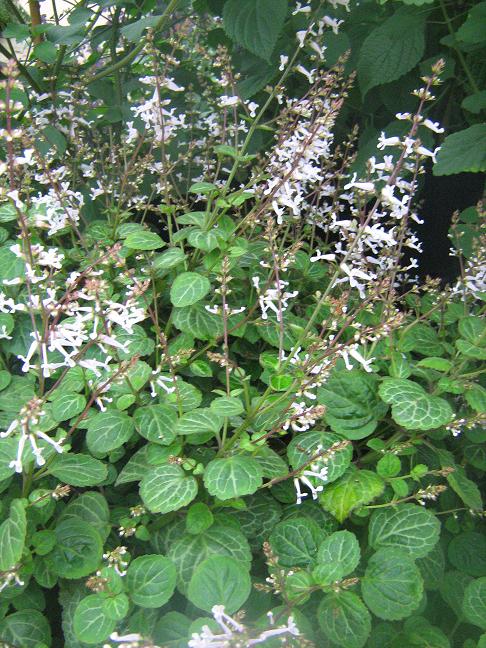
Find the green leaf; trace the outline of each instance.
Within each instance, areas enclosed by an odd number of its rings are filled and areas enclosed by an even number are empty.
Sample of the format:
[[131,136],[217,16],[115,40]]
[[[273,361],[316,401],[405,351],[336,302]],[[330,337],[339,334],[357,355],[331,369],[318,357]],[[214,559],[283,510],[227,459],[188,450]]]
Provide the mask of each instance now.
[[251,578],[245,566],[239,561],[227,556],[211,556],[203,561],[195,570],[191,578],[188,589],[188,599],[195,606],[210,613],[214,605],[224,605],[226,613],[233,614],[242,606],[250,594],[251,588]]
[[274,528],[269,539],[272,548],[278,559],[280,564],[285,567],[302,566],[306,566],[314,560],[318,550],[318,547],[323,538],[324,534],[317,524],[314,521],[304,517],[300,518],[297,517],[279,522]]
[[187,240],[188,244],[197,249],[209,252],[219,247],[219,243],[218,234],[216,230],[203,231],[198,229],[194,229],[187,235]]
[[462,609],[465,617],[468,622],[480,627],[481,629],[486,630],[486,577],[485,577],[474,580],[468,584],[465,590],[464,595],[463,605]]
[[324,489],[319,498],[324,509],[332,514],[340,523],[350,514],[352,510],[360,506],[367,504],[380,495],[383,491],[385,486],[385,482],[380,476],[373,472],[366,470],[358,470],[354,467],[350,467],[340,480],[332,484]]
[[241,531],[216,519],[212,526],[203,532],[196,535],[189,533],[178,533],[174,540],[169,543],[167,549],[168,555],[176,566],[178,581],[178,588],[182,593],[186,594],[189,581],[195,569],[203,560],[212,555],[221,555],[230,556],[244,564],[246,568],[250,568],[252,557],[250,547],[247,540]]
[[371,631],[371,615],[359,596],[349,591],[342,591],[338,593],[326,595],[319,605],[317,612],[318,621],[321,629],[328,639],[336,645],[345,648],[362,648],[366,643]]
[[200,408],[183,414],[176,423],[175,430],[176,434],[184,436],[211,432],[213,435],[217,434],[222,427],[225,419],[210,408]]
[[198,489],[197,481],[193,476],[189,475],[178,465],[171,464],[156,467],[151,469],[142,480],[140,484],[140,495],[145,505],[151,512],[158,513],[167,513],[171,511],[175,511],[187,505],[196,497]]
[[474,577],[481,577],[486,576],[486,538],[483,534],[473,531],[466,531],[454,537],[450,542],[448,546],[447,553],[449,561],[456,569]]
[[458,329],[461,336],[473,345],[482,346],[486,346],[486,325],[484,321],[481,317],[474,316],[470,316],[461,319],[458,325]]
[[371,556],[361,583],[362,594],[365,602],[372,612],[378,617],[385,620],[397,620],[407,617],[419,606],[423,592],[423,581],[418,568],[408,554],[401,550],[390,547],[384,547]]
[[76,521],[82,520],[88,525],[96,529],[103,539],[108,535],[111,529],[109,522],[110,512],[107,501],[101,493],[93,491],[87,491],[70,501],[62,511],[59,517],[59,521],[75,518]]
[[80,487],[97,485],[106,480],[108,472],[107,467],[104,463],[88,455],[79,453],[63,453],[54,457],[53,461],[49,466],[48,472],[66,484]]
[[107,617],[116,621],[119,621],[127,616],[130,606],[129,598],[125,594],[121,593],[114,596],[111,596],[103,600],[103,610]]
[[466,172],[482,172],[486,171],[486,123],[476,124],[446,137],[437,156],[437,161],[434,165],[433,170],[434,175],[448,175]]
[[147,231],[136,231],[128,234],[124,242],[125,246],[131,249],[145,251],[149,251],[161,248],[165,245],[164,241],[155,233]]
[[175,327],[184,332],[192,334],[196,338],[203,340],[215,339],[223,334],[223,327],[221,317],[208,312],[202,304],[195,304],[194,306],[183,308],[178,308],[173,311],[173,322]]
[[227,417],[237,416],[243,413],[244,409],[243,405],[240,399],[235,397],[221,397],[215,399],[211,402],[210,407],[215,413],[221,416],[229,416]]
[[392,416],[395,422],[407,429],[420,430],[426,430],[435,429],[450,422],[453,417],[453,412],[448,402],[441,398],[429,395],[420,385],[412,381],[404,379],[384,378],[379,390],[381,398],[386,402],[392,404]]
[[47,557],[48,563],[56,574],[62,578],[75,579],[84,577],[97,570],[102,557],[102,541],[98,532],[79,518],[69,518],[59,522],[55,528],[56,540],[56,545],[54,549]]
[[418,505],[410,503],[399,504],[396,508],[387,508],[374,511],[370,519],[368,540],[371,547],[375,549],[390,547],[401,549],[413,558],[420,558],[428,554],[438,542],[440,534],[440,522],[432,512]]
[[378,474],[385,479],[389,478],[394,477],[400,474],[401,468],[401,463],[400,458],[390,452],[381,457],[377,463],[376,469]]
[[440,543],[437,543],[433,549],[425,557],[417,559],[416,563],[420,570],[424,581],[424,587],[429,590],[437,590],[440,586],[444,577],[445,567],[445,556]]
[[176,568],[169,558],[159,555],[145,555],[137,558],[130,563],[126,576],[129,595],[134,603],[142,607],[151,608],[158,608],[165,604],[171,597],[175,589],[176,583]]
[[[293,469],[296,470],[304,465],[309,466],[309,461],[318,454],[331,449],[335,445],[343,442],[342,438],[334,434],[327,432],[313,432],[300,433],[292,440],[288,446],[287,451],[289,462]],[[352,445],[349,443],[341,449],[337,450],[327,458],[325,464],[328,469],[327,476],[327,482],[330,483],[342,476],[350,464],[352,459]],[[311,477],[310,480],[318,486],[318,481]]]
[[357,539],[355,535],[348,531],[344,530],[335,532],[323,540],[319,547],[317,557],[317,564],[312,573],[315,580],[322,585],[328,585],[336,581],[342,580],[346,576],[355,570],[359,563],[360,559],[360,547]]
[[452,362],[444,358],[436,357],[427,357],[418,362],[417,365],[419,367],[429,368],[438,371],[442,372],[446,372],[450,371],[453,366]]
[[99,644],[108,638],[115,628],[116,621],[107,616],[104,609],[104,600],[99,594],[92,594],[81,600],[78,604],[75,610],[73,620],[73,627],[76,637],[85,644]]
[[449,606],[454,612],[458,618],[463,619],[463,609],[462,609],[465,590],[467,586],[473,579],[465,573],[458,571],[450,571],[445,573],[439,589],[441,597]]
[[45,63],[50,64],[55,63],[57,58],[57,49],[54,44],[48,41],[43,42],[38,44],[34,47],[33,56],[37,59]]
[[399,350],[406,352],[413,351],[421,355],[428,356],[442,356],[444,353],[444,349],[435,330],[429,325],[421,322],[417,322],[411,327],[406,329],[399,339]]
[[358,79],[363,97],[372,88],[398,79],[411,70],[420,60],[423,54],[425,46],[425,14],[405,7],[399,9],[390,17],[373,29],[364,42],[359,53],[358,66]]
[[24,547],[27,527],[27,522],[24,503],[21,499],[16,499],[11,502],[9,516],[0,526],[0,571],[6,571],[16,565],[21,559]]
[[114,410],[107,411],[98,413],[89,420],[87,428],[86,442],[90,451],[97,454],[106,454],[118,448],[128,441],[132,435],[134,430],[134,425],[133,421],[127,414]]
[[29,609],[16,612],[5,617],[0,622],[0,640],[8,646],[23,648],[38,648],[43,644],[47,646],[51,646],[51,633],[48,621],[42,613],[34,609]]
[[261,468],[263,477],[270,479],[287,475],[289,472],[289,468],[285,460],[267,446],[261,446],[253,456],[255,460]]
[[215,459],[210,462],[205,469],[203,478],[206,488],[210,495],[217,497],[221,500],[226,500],[254,493],[262,484],[263,477],[262,470],[256,461],[252,457],[246,456],[231,456],[231,457]]
[[144,30],[155,26],[162,16],[159,15],[154,15],[150,16],[145,16],[140,19],[125,25],[119,30],[127,40],[135,43],[139,41],[142,37]]
[[167,270],[180,265],[186,258],[186,256],[182,250],[178,247],[174,247],[156,256],[153,261],[153,267],[155,272],[155,276],[159,276]]
[[461,107],[469,112],[474,114],[478,114],[486,108],[486,89],[472,94],[464,98],[461,103]]
[[204,298],[209,292],[211,288],[211,284],[207,277],[194,272],[185,272],[178,275],[171,286],[170,293],[171,302],[175,307],[180,308],[192,305]]
[[154,404],[136,409],[133,416],[135,426],[140,435],[151,442],[165,446],[170,445],[176,436],[175,428],[177,420],[177,413],[172,407],[161,404]]
[[481,2],[472,7],[465,22],[458,29],[455,34],[458,40],[471,44],[485,43],[486,39],[486,2]]
[[330,378],[323,387],[317,390],[318,402],[326,407],[325,419],[334,432],[354,440],[361,439],[371,434],[375,429],[379,420],[384,414],[387,408],[380,401],[377,396],[378,378],[374,375],[356,369],[350,370],[333,371]]
[[208,506],[201,501],[190,506],[186,520],[186,529],[188,533],[196,535],[206,531],[213,523],[214,517]]
[[274,49],[279,35],[283,27],[288,7],[288,0],[247,0],[243,2],[239,0],[228,0],[225,4],[223,10],[223,27],[230,38],[254,54],[264,59],[268,60]]
[[457,494],[466,505],[470,509],[474,511],[483,511],[483,504],[481,492],[476,483],[467,477],[465,469],[461,466],[454,465],[454,472],[449,473],[446,478],[450,486]]

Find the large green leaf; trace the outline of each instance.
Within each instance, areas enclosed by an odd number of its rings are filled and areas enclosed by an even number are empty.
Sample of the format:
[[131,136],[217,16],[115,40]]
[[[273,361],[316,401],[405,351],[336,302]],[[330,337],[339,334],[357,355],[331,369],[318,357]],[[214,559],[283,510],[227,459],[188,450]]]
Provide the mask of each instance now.
[[437,156],[437,161],[433,168],[434,175],[448,175],[466,172],[482,172],[486,171],[486,123],[476,124],[446,137]]
[[345,648],[361,648],[365,645],[371,631],[371,615],[359,596],[352,592],[346,591],[326,595],[319,605],[317,612],[318,621],[321,629],[328,639],[336,645]]
[[452,538],[448,546],[447,553],[450,563],[457,569],[473,577],[481,577],[486,576],[486,537],[481,533],[474,531],[466,531]]
[[109,522],[110,518],[110,510],[106,499],[101,493],[94,491],[87,491],[70,501],[60,514],[59,521],[65,520],[69,518],[73,518],[84,521],[88,525],[96,529],[102,538],[107,537],[111,529]]
[[92,453],[106,454],[120,447],[130,439],[134,430],[134,424],[132,418],[123,412],[112,410],[98,413],[89,420],[87,429],[86,442],[89,449]]
[[224,422],[224,417],[218,414],[212,408],[199,408],[183,414],[177,422],[175,426],[175,432],[179,435],[194,435],[209,432],[216,435],[222,427]]
[[10,647],[21,648],[37,648],[41,645],[51,646],[51,633],[48,621],[42,613],[34,609],[27,609],[15,612],[3,618],[0,622],[0,640]]
[[319,498],[324,509],[332,514],[338,521],[342,522],[350,513],[354,509],[360,506],[367,504],[380,495],[383,491],[385,487],[385,482],[381,477],[372,471],[364,470],[358,470],[351,466],[346,472],[341,479],[334,483],[324,489]]
[[480,489],[476,483],[467,477],[465,469],[462,466],[454,465],[454,471],[447,475],[447,480],[449,485],[459,496],[470,510],[482,511],[483,507],[483,502]]
[[168,555],[176,567],[178,580],[177,584],[180,591],[185,594],[187,590],[188,584],[195,569],[203,560],[212,555],[226,555],[243,562],[248,569],[251,563],[252,556],[249,544],[242,532],[231,525],[227,525],[217,520],[213,525],[203,532],[196,535],[185,533],[179,534],[168,545],[167,549]]
[[464,615],[467,621],[485,630],[486,630],[486,576],[473,581],[467,585],[464,594],[463,607],[462,607]]
[[174,464],[160,466],[150,469],[140,484],[140,494],[143,501],[147,508],[154,513],[167,513],[171,511],[175,511],[187,505],[196,497],[198,489],[197,481],[193,476],[189,475],[179,466]]
[[263,479],[262,470],[259,464],[251,456],[241,456],[237,455],[231,457],[215,459],[209,462],[204,472],[204,483],[209,494],[214,496],[221,500],[226,500],[254,493],[262,484]]
[[300,518],[293,518],[279,522],[274,528],[270,536],[269,541],[274,552],[278,557],[280,565],[289,567],[298,566],[304,566],[309,564],[315,559],[318,549],[320,543],[323,539],[325,534],[314,521],[304,517]]
[[185,272],[178,275],[172,285],[170,291],[170,298],[173,306],[180,308],[190,306],[204,298],[211,289],[211,285],[207,277],[194,272]]
[[419,558],[428,554],[438,542],[440,533],[440,522],[432,512],[416,504],[406,503],[393,508],[378,509],[372,515],[369,526],[369,545],[375,549],[386,547],[395,547],[403,550],[413,558]]
[[397,620],[407,617],[419,606],[423,592],[423,581],[419,570],[409,555],[402,550],[390,547],[386,547],[379,550],[371,556],[361,583],[362,594],[366,604],[375,615],[385,620]]
[[207,340],[217,338],[223,334],[222,318],[211,313],[206,310],[203,304],[197,304],[183,308],[178,308],[173,311],[173,322],[175,327],[184,332],[189,333],[198,339]]
[[326,407],[325,419],[334,432],[341,434],[349,439],[362,439],[374,431],[380,418],[384,415],[387,409],[377,396],[378,379],[375,375],[355,369],[350,371],[346,370],[334,371],[324,386],[318,389],[318,402]]
[[176,583],[176,568],[169,558],[159,555],[145,555],[137,558],[130,563],[126,577],[127,581],[128,591],[133,602],[141,607],[152,608],[158,608],[165,604],[171,597],[175,589]]
[[444,353],[444,349],[434,328],[428,324],[422,322],[418,322],[406,328],[403,334],[400,335],[398,347],[400,351],[408,352],[413,351],[421,355],[428,356],[442,356]]
[[16,499],[11,502],[9,516],[0,526],[0,571],[6,571],[16,565],[21,559],[24,547],[27,527],[27,522],[24,503],[21,499]]
[[228,556],[218,556],[214,555],[204,560],[195,570],[190,581],[187,595],[190,602],[197,607],[210,613],[214,605],[224,605],[226,612],[231,614],[239,610],[249,596],[251,589],[251,579],[248,571],[242,563]]
[[100,643],[107,639],[116,626],[116,621],[107,616],[104,609],[104,599],[99,594],[92,594],[82,599],[78,604],[75,610],[73,620],[73,627],[75,635],[81,642],[91,645],[95,644],[100,645]]
[[274,49],[279,34],[284,24],[288,6],[288,0],[242,0],[229,0],[224,4],[223,15],[223,24],[226,32],[230,38],[254,54],[268,60]]
[[161,248],[165,245],[164,241],[155,233],[148,231],[136,231],[128,234],[124,242],[125,246],[131,249],[145,251],[149,251]]
[[164,445],[170,445],[176,436],[175,427],[177,420],[177,413],[172,407],[161,404],[152,404],[135,410],[133,418],[136,428],[140,435],[153,443]]
[[62,578],[73,579],[81,578],[95,572],[98,567],[102,557],[102,541],[98,532],[91,526],[79,518],[72,517],[59,522],[55,528],[56,540],[56,545],[51,553],[46,558],[53,571]]
[[425,13],[404,7],[397,10],[394,14],[370,32],[361,48],[358,61],[358,79],[363,96],[372,88],[398,79],[411,70],[420,60],[423,54],[425,46]]
[[407,429],[420,430],[426,430],[435,429],[448,423],[452,420],[453,416],[452,408],[446,400],[429,394],[417,383],[406,379],[392,378],[384,378],[379,390],[381,398],[386,402],[392,404],[392,416],[395,422]]
[[107,466],[100,461],[86,454],[62,453],[55,457],[49,467],[49,473],[53,475],[62,482],[70,485],[79,487],[96,485],[104,481],[107,477]]
[[481,2],[473,6],[469,12],[466,20],[459,28],[456,33],[457,39],[465,42],[469,44],[480,44],[484,45],[486,41],[486,2]]
[[86,405],[86,398],[82,395],[75,393],[64,393],[54,400],[51,410],[52,416],[57,422],[65,421],[80,414],[84,409]]
[[312,572],[314,578],[319,584],[328,585],[336,581],[342,580],[346,576],[355,570],[359,563],[360,559],[360,548],[359,543],[355,535],[349,531],[343,530],[333,533],[322,541],[319,547],[317,557],[317,565]]

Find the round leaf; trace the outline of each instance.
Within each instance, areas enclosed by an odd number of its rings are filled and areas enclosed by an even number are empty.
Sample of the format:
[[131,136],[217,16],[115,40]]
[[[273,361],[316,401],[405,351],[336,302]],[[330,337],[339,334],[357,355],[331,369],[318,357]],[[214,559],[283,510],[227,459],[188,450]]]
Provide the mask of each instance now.
[[53,401],[51,409],[52,417],[58,422],[65,421],[80,414],[84,409],[86,405],[86,398],[82,395],[74,393],[67,393],[59,396],[57,399]]
[[319,624],[324,634],[335,644],[344,648],[362,648],[365,644],[371,631],[371,615],[359,596],[351,592],[344,591],[328,595],[321,601],[317,613]]
[[155,404],[139,408],[135,412],[133,418],[136,428],[140,435],[153,443],[164,445],[170,445],[176,436],[175,427],[177,420],[177,416],[176,412],[172,407],[161,404]]
[[358,541],[355,535],[348,531],[344,530],[335,532],[323,540],[319,547],[317,557],[317,565],[313,571],[314,578],[321,584],[329,584],[341,580],[346,576],[355,570],[360,560],[360,549]]
[[242,563],[227,556],[211,556],[203,561],[195,570],[190,581],[188,591],[188,598],[193,605],[209,613],[214,605],[224,605],[226,613],[231,614],[239,610],[249,596],[251,589],[251,581],[249,573]]
[[372,612],[378,617],[385,620],[397,620],[407,617],[419,606],[423,592],[423,581],[419,570],[409,555],[402,550],[388,547],[379,550],[371,556],[361,583],[362,593],[365,602]]
[[176,583],[176,568],[169,558],[159,555],[145,555],[139,557],[132,561],[128,569],[126,578],[129,592],[131,598],[134,603],[142,607],[149,608],[158,608],[165,604],[171,597],[175,589]]
[[87,444],[90,451],[98,454],[106,454],[120,447],[129,440],[134,430],[133,420],[125,413],[113,410],[109,410],[104,412],[100,412],[91,418],[88,423],[86,439]]
[[125,246],[131,249],[137,250],[148,251],[158,249],[165,245],[164,241],[155,233],[147,231],[136,231],[128,234],[124,242]]
[[198,489],[197,481],[194,477],[189,475],[178,465],[171,464],[152,468],[142,480],[140,484],[140,495],[146,507],[151,511],[155,513],[167,513],[171,511],[175,511],[187,505],[196,497]]
[[102,557],[102,542],[98,532],[79,518],[71,518],[60,522],[55,528],[56,540],[56,545],[54,549],[46,558],[56,574],[62,578],[73,579],[82,578],[97,570]]
[[[327,432],[307,432],[298,435],[291,441],[287,449],[287,453],[289,461],[294,471],[304,465],[308,466],[311,458],[329,449],[336,444],[342,443],[343,439],[337,435]],[[337,451],[328,458],[325,464],[328,470],[327,475],[327,482],[330,483],[342,476],[350,464],[352,457],[352,446],[350,443]]]
[[92,645],[99,644],[108,638],[115,628],[116,621],[105,614],[103,597],[94,594],[82,599],[78,604],[74,612],[73,623],[74,632],[77,638],[84,643]]
[[465,617],[468,621],[486,631],[486,576],[473,581],[467,585],[464,593],[463,608],[463,612]]
[[173,305],[179,308],[192,305],[204,298],[210,291],[211,285],[208,279],[202,275],[194,272],[186,272],[178,275],[171,287],[170,292],[170,298]]
[[208,464],[204,473],[204,483],[209,494],[219,498],[221,500],[226,500],[254,493],[262,484],[263,479],[262,474],[262,470],[256,461],[252,457],[238,456],[215,459]]

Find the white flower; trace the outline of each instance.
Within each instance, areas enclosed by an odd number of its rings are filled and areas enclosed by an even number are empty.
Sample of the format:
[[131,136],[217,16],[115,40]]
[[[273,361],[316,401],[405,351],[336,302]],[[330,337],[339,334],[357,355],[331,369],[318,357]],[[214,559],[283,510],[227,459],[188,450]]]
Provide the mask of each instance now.
[[309,13],[313,10],[312,9],[310,5],[302,5],[302,3],[298,1],[297,0],[295,9],[292,13],[292,15],[296,15],[299,13]]
[[325,254],[321,253],[319,249],[316,249],[315,254],[311,257],[310,258],[310,262],[316,262],[322,260],[331,261],[335,261],[336,255],[334,254]]
[[280,55],[280,61],[279,70],[282,71],[284,70],[286,65],[287,65],[289,58],[287,55]]
[[355,188],[361,191],[367,192],[371,193],[375,191],[375,187],[373,182],[356,182],[357,176],[355,172],[350,182],[344,185],[343,189],[348,190],[352,188]]
[[239,97],[237,96],[230,96],[225,95],[221,96],[218,103],[220,107],[233,106],[237,105],[240,101]]
[[422,124],[424,126],[436,133],[439,134],[443,133],[445,129],[441,127],[439,123],[437,122],[433,122],[429,119],[425,119]]

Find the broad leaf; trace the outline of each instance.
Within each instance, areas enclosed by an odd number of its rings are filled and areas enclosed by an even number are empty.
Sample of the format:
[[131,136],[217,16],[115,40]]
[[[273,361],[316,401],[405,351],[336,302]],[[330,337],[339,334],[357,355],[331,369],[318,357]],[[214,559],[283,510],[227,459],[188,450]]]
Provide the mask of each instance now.
[[178,420],[175,426],[175,432],[179,435],[190,435],[211,432],[213,435],[218,433],[222,427],[225,419],[211,408],[200,408],[186,413]]
[[167,513],[171,511],[175,511],[187,505],[196,497],[198,489],[197,481],[193,476],[189,475],[178,465],[171,464],[152,468],[142,480],[140,484],[140,494],[144,503],[149,510],[155,513]]
[[437,156],[437,161],[433,168],[434,175],[448,175],[466,172],[482,172],[486,171],[486,123],[481,124],[476,124],[446,137]]
[[365,602],[372,612],[380,618],[387,620],[397,620],[407,617],[419,606],[423,592],[423,581],[419,570],[408,554],[399,549],[388,547],[379,550],[371,556],[361,583],[362,594]]
[[82,395],[75,393],[65,393],[56,398],[52,404],[51,410],[52,416],[57,422],[65,421],[80,414],[84,409],[86,405],[86,398]]
[[447,401],[439,397],[430,395],[418,384],[412,381],[404,379],[385,378],[380,386],[379,392],[382,399],[386,402],[392,404],[392,416],[395,422],[407,429],[418,430],[426,430],[435,429],[450,422],[453,417],[453,410]]
[[254,493],[262,484],[262,470],[256,461],[251,456],[233,456],[225,458],[215,459],[208,464],[204,473],[204,483],[209,494],[214,496],[221,500],[226,500]]
[[318,607],[317,616],[321,630],[333,644],[347,648],[362,648],[366,643],[371,630],[371,615],[359,596],[352,592],[345,591],[326,595]]
[[116,621],[107,616],[104,609],[104,599],[99,594],[92,594],[81,600],[78,604],[75,610],[73,620],[73,627],[76,637],[85,644],[94,645],[98,645],[109,637],[116,625]]
[[194,272],[185,272],[178,275],[172,285],[170,291],[170,298],[173,306],[180,308],[190,306],[204,298],[210,292],[211,285],[207,277]]
[[49,473],[53,475],[62,482],[70,485],[79,487],[96,485],[104,481],[107,477],[108,472],[107,467],[104,463],[86,454],[63,453],[54,457],[52,462],[49,467]]
[[152,608],[158,608],[165,604],[171,597],[175,589],[176,583],[176,568],[169,558],[159,555],[145,555],[137,558],[130,563],[126,577],[127,581],[128,591],[133,602],[141,607]]
[[324,489],[319,498],[323,508],[332,514],[337,520],[341,522],[350,514],[352,510],[360,506],[367,504],[377,497],[383,492],[385,485],[384,480],[374,472],[365,470],[358,470],[354,467],[350,467],[340,480],[332,484]]
[[486,539],[484,535],[475,531],[465,531],[452,538],[448,546],[447,553],[450,563],[457,569],[473,577],[481,577],[486,576]]
[[[312,458],[330,449],[343,442],[342,438],[334,434],[327,432],[316,432],[307,432],[297,435],[290,443],[287,449],[287,453],[289,461],[294,471],[304,465],[309,468],[309,463]],[[345,442],[346,444],[341,448],[332,453],[326,459],[325,464],[328,470],[327,475],[327,482],[330,483],[342,476],[350,464],[352,457],[352,446],[349,442]],[[319,464],[319,458],[315,461]]]
[[395,508],[387,508],[375,511],[371,518],[369,526],[369,545],[375,549],[386,547],[393,547],[401,549],[414,558],[419,558],[425,556],[431,551],[438,541],[440,533],[440,522],[432,512],[416,504],[408,503],[399,505]]
[[335,532],[323,540],[319,547],[316,560],[317,564],[312,573],[315,580],[320,584],[327,585],[340,580],[355,570],[359,563],[360,559],[360,547],[357,539],[355,535],[348,531],[344,530]]
[[60,577],[70,579],[77,579],[88,575],[97,570],[102,557],[102,541],[98,532],[91,526],[79,518],[72,517],[59,522],[55,528],[56,544],[53,551],[46,557],[54,572]]
[[223,334],[222,318],[209,312],[208,312],[202,304],[194,304],[196,305],[183,308],[178,308],[173,311],[173,322],[175,327],[184,332],[189,333],[202,340],[207,340],[217,338]]
[[203,561],[195,570],[190,581],[187,595],[190,602],[197,607],[210,613],[214,605],[224,605],[226,613],[232,614],[237,611],[245,602],[251,592],[251,579],[248,571],[241,562],[227,556],[211,556]]
[[468,622],[480,627],[484,630],[486,630],[486,576],[475,580],[468,584],[465,590],[462,609],[465,617]]
[[164,241],[155,233],[147,231],[136,231],[128,234],[124,242],[125,246],[131,249],[145,251],[149,251],[161,248],[165,245]]
[[351,371],[345,370],[333,371],[330,379],[317,392],[319,403],[326,406],[325,420],[329,424],[333,431],[338,433],[349,439],[361,439],[371,434],[375,429],[380,418],[384,415],[386,408],[377,396],[378,382],[376,376],[359,370],[355,369]]
[[51,646],[51,633],[48,621],[42,613],[34,609],[28,609],[15,612],[3,618],[0,622],[0,641],[4,642],[8,646],[23,648],[37,648],[43,644],[47,646]]
[[136,409],[133,416],[135,426],[140,435],[150,441],[165,446],[170,445],[176,436],[175,427],[177,420],[177,413],[172,407],[161,404],[154,404]]
[[88,425],[86,438],[87,446],[92,453],[106,454],[118,448],[128,441],[132,435],[134,430],[134,424],[132,419],[125,413],[114,410],[109,410],[104,412],[100,412],[90,419]]
[[315,522],[309,519],[303,517],[301,518],[294,518],[280,522],[276,525],[271,534],[269,539],[272,549],[279,559],[279,564],[286,567],[301,566],[305,566],[312,562],[315,558],[320,544],[325,534],[323,532]]
[[24,503],[21,499],[16,499],[11,502],[9,516],[0,526],[0,571],[7,571],[19,563],[23,552],[27,527],[27,522]]
[[224,4],[223,15],[223,25],[228,36],[254,54],[264,59],[268,59],[272,53],[286,16],[288,5],[287,0],[244,0],[229,0]]
[[425,46],[425,14],[404,7],[397,10],[393,15],[371,31],[361,47],[358,62],[358,79],[363,96],[373,87],[391,82],[399,78],[411,70],[420,60],[423,54]]

